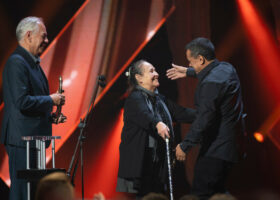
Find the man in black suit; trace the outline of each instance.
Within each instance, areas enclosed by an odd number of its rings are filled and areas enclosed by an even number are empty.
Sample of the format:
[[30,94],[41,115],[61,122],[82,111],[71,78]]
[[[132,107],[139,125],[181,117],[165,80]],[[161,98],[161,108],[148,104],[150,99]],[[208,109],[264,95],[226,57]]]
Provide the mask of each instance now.
[[[9,158],[9,169],[11,182],[10,195],[10,199],[14,200],[18,199],[22,200],[27,198],[27,190],[26,181],[20,180],[16,178],[17,170],[21,170],[26,169],[26,155],[25,142],[20,138],[23,136],[52,136],[52,121],[51,112],[54,105],[63,105],[65,102],[65,96],[61,94],[57,93],[49,95],[49,88],[47,79],[43,71],[40,66],[40,56],[48,42],[46,29],[42,19],[35,17],[27,17],[20,21],[16,30],[16,34],[19,45],[8,59],[3,72],[3,85],[4,107],[4,116],[2,124],[1,137],[1,142],[5,145]],[[33,152],[31,156],[31,168],[36,166],[35,152]],[[65,121],[60,117],[59,122]]]
[[215,57],[214,45],[207,38],[197,38],[186,45],[186,55],[190,68],[175,65],[167,71],[167,76],[173,80],[184,77],[196,75],[199,81],[196,89],[195,98],[196,118],[192,124],[190,129],[183,141],[176,147],[176,158],[181,161],[185,160],[186,153],[194,146],[200,143],[201,147],[194,171],[194,178],[192,186],[192,193],[199,196],[202,199],[207,199],[215,193],[225,193],[225,184],[226,178],[233,163],[238,161],[238,146],[237,142],[238,136],[242,136],[242,128],[241,126],[243,105],[241,95],[240,81],[235,69],[229,63],[223,62],[219,62]]

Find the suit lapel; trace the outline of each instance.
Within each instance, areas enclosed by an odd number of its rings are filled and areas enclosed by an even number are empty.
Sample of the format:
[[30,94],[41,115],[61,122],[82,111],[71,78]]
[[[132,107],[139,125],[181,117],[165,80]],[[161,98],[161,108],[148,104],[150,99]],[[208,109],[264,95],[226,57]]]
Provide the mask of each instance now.
[[22,56],[27,62],[33,70],[34,72],[35,70],[42,83],[43,88],[45,93],[48,94],[49,94],[49,88],[47,79],[41,67],[37,66],[37,65],[32,58],[26,51],[23,47],[19,46],[18,46],[14,52],[14,54],[18,54]]
[[39,70],[41,73],[43,80],[42,80],[44,83],[44,87],[47,93],[49,94],[49,88],[48,81],[43,70],[42,70],[41,66],[39,67],[38,65]]

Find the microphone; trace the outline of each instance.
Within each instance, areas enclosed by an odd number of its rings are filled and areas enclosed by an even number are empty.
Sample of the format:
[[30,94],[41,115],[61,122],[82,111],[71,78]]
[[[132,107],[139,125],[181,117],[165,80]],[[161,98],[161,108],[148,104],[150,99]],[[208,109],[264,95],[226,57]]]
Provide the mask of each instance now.
[[98,78],[98,83],[100,87],[104,88],[106,85],[106,77],[103,75],[99,75]]
[[103,75],[99,75],[98,77],[100,81],[105,81],[106,79],[107,78]]

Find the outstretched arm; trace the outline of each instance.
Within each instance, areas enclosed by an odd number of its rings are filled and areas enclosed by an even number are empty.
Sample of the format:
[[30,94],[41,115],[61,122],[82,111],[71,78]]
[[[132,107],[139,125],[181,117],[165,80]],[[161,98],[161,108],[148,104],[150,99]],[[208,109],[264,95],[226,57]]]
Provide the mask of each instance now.
[[187,69],[187,67],[180,66],[178,65],[172,64],[172,68],[168,70],[167,70],[166,74],[169,79],[174,80],[181,78],[182,78],[186,77]]
[[173,64],[172,63],[172,68],[168,70],[167,69],[166,75],[169,79],[174,80],[181,78],[183,78],[187,76],[190,77],[196,77],[196,75],[195,70],[191,67],[186,67]]

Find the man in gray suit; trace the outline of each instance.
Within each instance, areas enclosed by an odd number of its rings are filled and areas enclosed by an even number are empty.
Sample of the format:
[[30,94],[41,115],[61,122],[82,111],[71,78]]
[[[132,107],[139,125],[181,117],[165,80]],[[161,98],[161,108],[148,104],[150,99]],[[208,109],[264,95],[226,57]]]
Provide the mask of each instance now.
[[[40,55],[48,43],[47,32],[42,19],[35,17],[28,17],[21,20],[16,29],[16,35],[19,45],[8,59],[3,72],[3,85],[4,107],[4,116],[2,124],[1,137],[1,142],[5,145],[9,158],[9,169],[11,182],[10,195],[10,199],[27,199],[26,181],[17,179],[16,176],[17,170],[22,170],[26,168],[26,157],[25,142],[20,138],[23,136],[52,136],[52,117],[51,113],[54,105],[63,105],[65,102],[65,96],[59,93],[49,94],[49,89],[48,82],[44,73],[40,66]],[[31,158],[31,167],[36,167],[36,162],[34,149]],[[64,118],[60,118],[58,122],[64,122]]]

